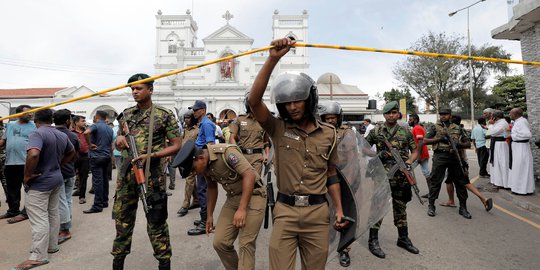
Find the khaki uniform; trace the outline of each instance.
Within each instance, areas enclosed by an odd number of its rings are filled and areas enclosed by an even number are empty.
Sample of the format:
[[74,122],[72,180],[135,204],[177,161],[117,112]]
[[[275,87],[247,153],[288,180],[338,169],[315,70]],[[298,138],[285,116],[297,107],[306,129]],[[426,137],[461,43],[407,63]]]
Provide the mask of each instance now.
[[[185,179],[185,189],[184,200],[181,207],[188,209],[190,206],[191,197],[193,196],[193,205],[199,204],[198,195],[196,188],[196,175],[192,174]],[[197,125],[193,125],[192,127],[185,127],[183,137],[183,143],[191,139],[196,140],[198,135],[199,129]]]
[[268,136],[257,121],[250,115],[240,115],[234,122],[230,124],[230,130],[232,135],[236,134],[238,138],[237,143],[246,158],[254,168],[259,175],[262,175],[264,149],[268,146]]
[[[113,248],[111,254],[116,258],[122,258],[130,254],[133,229],[134,229],[139,199],[135,175],[131,169],[130,158],[127,150],[123,150],[122,155],[124,161],[118,173],[117,184],[113,209],[113,215],[116,226],[116,236],[113,242]],[[150,172],[147,182],[147,204],[152,207],[147,215],[147,230],[154,252],[154,257],[160,261],[169,261],[171,257],[171,248],[167,220],[167,197],[165,193],[166,185],[166,177],[163,170],[165,163],[165,158],[151,158]],[[151,152],[157,152],[165,148],[165,140],[180,137],[178,126],[175,116],[170,110],[154,104],[154,122],[152,146]],[[131,133],[134,137],[139,155],[147,153],[151,108],[143,111],[136,106],[123,110],[124,117],[120,123],[126,121]],[[118,135],[124,135],[123,129],[119,129]]]
[[[384,150],[389,151],[389,150],[384,143],[385,139],[389,141],[390,144],[400,152],[401,158],[405,161],[409,158],[409,154],[416,150],[417,146],[414,140],[412,133],[407,129],[402,126],[397,124],[391,129],[385,124],[372,130],[365,139],[371,144],[376,144],[378,151]],[[399,228],[402,227],[407,227],[407,221],[406,204],[411,200],[412,196],[411,186],[410,185],[403,174],[399,172],[397,172],[392,179],[389,179],[391,190],[393,211],[394,225]],[[387,172],[396,164],[395,160],[391,157],[383,156],[381,160]],[[382,222],[382,219],[371,228],[374,229],[379,229]]]
[[[205,178],[209,181],[214,181],[222,185],[227,194],[227,198],[221,210],[216,227],[213,245],[224,266],[227,270],[238,269],[255,269],[255,257],[256,241],[264,216],[266,204],[266,191],[260,180],[260,176],[256,173],[255,186],[248,207],[245,227],[238,229],[233,224],[233,219],[240,203],[242,191],[242,178],[241,174],[248,170],[253,170],[253,168],[240,152],[237,146],[228,144],[219,144],[217,145],[208,145],[209,163],[205,173]],[[239,249],[238,254],[234,248],[234,243],[237,237]]]
[[[321,195],[327,193],[327,172],[329,165],[334,166],[338,163],[337,152],[333,150],[336,142],[336,132],[333,126],[316,121],[316,129],[307,133],[294,124],[277,118],[271,117],[263,127],[269,135],[275,147],[275,163],[278,192],[288,195]],[[301,257],[302,269],[316,270],[325,268],[328,253],[329,237],[329,211],[327,202],[303,207],[293,206],[277,201],[274,210],[274,221],[269,250],[269,263],[270,269],[281,270],[295,268],[296,258],[296,249],[299,248]]]

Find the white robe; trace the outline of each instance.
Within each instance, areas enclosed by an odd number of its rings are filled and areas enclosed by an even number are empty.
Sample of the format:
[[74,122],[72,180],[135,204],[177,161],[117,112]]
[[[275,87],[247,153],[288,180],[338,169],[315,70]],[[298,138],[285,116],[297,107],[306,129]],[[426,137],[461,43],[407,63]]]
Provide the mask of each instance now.
[[[529,143],[520,143],[512,142],[512,169],[509,170],[508,184],[512,191],[513,192],[521,194],[533,193],[535,188],[535,184],[533,170],[533,157]],[[521,117],[516,119],[513,125],[511,132],[512,140],[515,141],[528,140],[532,139],[532,134],[530,130],[528,121],[525,118]]]
[[[501,187],[508,188],[509,155],[509,147],[507,141],[496,141],[494,146],[493,163],[490,169],[490,182],[495,185]],[[500,119],[492,125],[485,134],[493,137],[504,137],[509,127],[509,126],[505,119]]]

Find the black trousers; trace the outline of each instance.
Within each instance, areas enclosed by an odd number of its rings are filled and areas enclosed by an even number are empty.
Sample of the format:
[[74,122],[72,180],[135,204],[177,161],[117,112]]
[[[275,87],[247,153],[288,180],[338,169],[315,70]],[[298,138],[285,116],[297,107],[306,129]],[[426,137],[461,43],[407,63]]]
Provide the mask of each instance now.
[[439,195],[442,183],[445,177],[446,170],[448,170],[448,180],[451,180],[454,184],[456,189],[456,193],[461,206],[466,206],[466,202],[468,195],[465,185],[469,183],[468,177],[462,174],[459,162],[455,155],[448,152],[435,152],[432,161],[433,161],[432,165],[431,180],[429,188],[429,203],[433,204]]
[[479,174],[479,175],[484,176],[488,175],[487,169],[487,165],[489,160],[489,151],[486,146],[482,146],[484,147],[477,148],[477,156],[480,169]]
[[7,188],[7,198],[9,208],[7,212],[9,214],[15,215],[22,214],[26,215],[24,208],[22,212],[20,211],[21,193],[21,189],[23,184],[24,170],[25,165],[6,165],[4,172],[6,178]]
[[90,158],[90,166],[92,173],[92,182],[94,189],[94,202],[92,208],[97,210],[101,210],[108,207],[109,183],[107,176],[108,172],[108,168],[111,162],[111,157],[98,157],[96,158]]
[[79,157],[76,162],[75,165],[76,170],[79,177],[79,187],[78,185],[79,198],[85,198],[87,186],[87,181],[89,173],[89,159],[88,154],[79,154]]

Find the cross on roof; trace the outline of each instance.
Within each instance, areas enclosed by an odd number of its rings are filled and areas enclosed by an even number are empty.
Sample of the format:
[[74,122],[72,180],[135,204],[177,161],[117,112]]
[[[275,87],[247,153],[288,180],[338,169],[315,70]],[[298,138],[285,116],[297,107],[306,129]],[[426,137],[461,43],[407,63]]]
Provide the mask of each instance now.
[[221,17],[224,18],[227,22],[228,25],[229,23],[229,21],[233,18],[235,17],[227,10],[225,14]]

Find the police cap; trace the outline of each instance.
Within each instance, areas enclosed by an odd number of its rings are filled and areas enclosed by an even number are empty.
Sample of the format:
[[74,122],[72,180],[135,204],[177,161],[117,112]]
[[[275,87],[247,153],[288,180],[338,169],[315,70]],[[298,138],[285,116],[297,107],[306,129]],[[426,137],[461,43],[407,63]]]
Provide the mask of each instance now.
[[175,157],[171,165],[175,168],[178,167],[181,177],[185,178],[189,176],[192,170],[193,162],[196,157],[197,148],[195,144],[195,141],[191,139],[185,142],[180,150]]
[[386,104],[383,108],[383,114],[387,114],[388,113],[392,110],[395,109],[399,109],[399,107],[398,102],[394,101],[393,101],[386,103]]
[[451,109],[447,108],[443,108],[439,110],[439,114],[451,114]]

